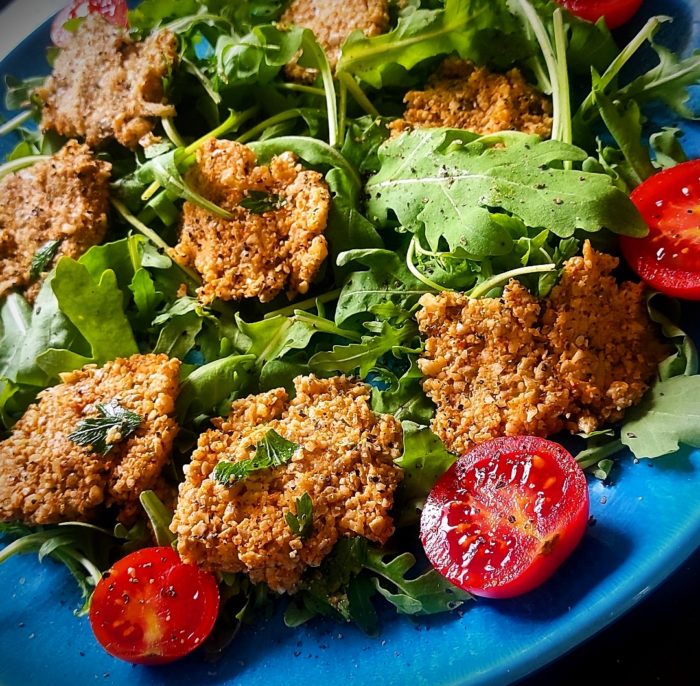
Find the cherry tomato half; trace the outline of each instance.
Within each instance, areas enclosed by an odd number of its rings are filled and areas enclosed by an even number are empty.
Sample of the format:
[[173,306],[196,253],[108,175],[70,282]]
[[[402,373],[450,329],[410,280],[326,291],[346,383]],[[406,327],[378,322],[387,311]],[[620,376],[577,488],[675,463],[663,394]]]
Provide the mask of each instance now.
[[214,576],[193,565],[183,563],[171,547],[152,547],[135,551],[117,562],[97,585],[91,602],[90,621],[96,638],[108,653],[125,661],[142,664],[161,664],[180,658],[197,648],[211,632],[217,617],[219,602],[218,587]]
[[572,552],[583,536],[589,516],[589,497],[585,475],[571,455],[556,443],[537,437],[508,437],[495,439],[482,444],[460,458],[437,482],[426,501],[421,520],[421,540],[428,558],[435,568],[452,583],[475,595],[494,598],[507,598],[527,592],[544,582]]
[[631,198],[649,226],[650,232],[645,238],[621,237],[620,243],[623,254],[634,271],[653,288],[671,296],[700,301],[700,160],[693,160],[659,172],[642,183],[631,193]]
[[71,19],[75,19],[93,13],[99,13],[108,21],[117,26],[128,27],[128,6],[126,0],[73,0],[73,2],[62,9],[55,17],[50,32],[52,42],[58,47],[64,48],[70,41],[72,34],[64,28],[65,23]]
[[631,19],[639,9],[643,0],[555,0],[577,17],[594,23],[603,16],[608,27],[612,29],[619,27]]

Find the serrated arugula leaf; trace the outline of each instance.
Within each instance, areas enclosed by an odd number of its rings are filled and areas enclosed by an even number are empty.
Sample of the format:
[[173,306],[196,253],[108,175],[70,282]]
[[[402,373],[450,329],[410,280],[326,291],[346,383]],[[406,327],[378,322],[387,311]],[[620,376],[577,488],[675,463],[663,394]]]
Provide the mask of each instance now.
[[295,452],[299,449],[299,445],[282,437],[275,430],[271,429],[266,432],[263,438],[256,446],[256,450],[253,457],[236,462],[220,461],[213,471],[213,479],[222,485],[231,486],[257,471],[270,469],[282,466],[290,462]]
[[391,371],[385,369],[373,370],[386,387],[381,388],[374,384],[372,388],[372,407],[375,412],[383,414],[391,414],[400,421],[406,420],[423,424],[428,424],[435,412],[435,407],[422,390],[421,383],[423,376],[418,367],[415,355],[408,355],[410,362],[409,368],[402,376],[398,377]]
[[472,598],[469,594],[453,585],[433,569],[408,580],[406,576],[416,564],[416,558],[408,552],[400,554],[385,562],[388,554],[384,549],[369,548],[364,567],[377,575],[372,580],[378,592],[402,614],[417,615],[429,615],[453,610]]
[[[566,239],[578,231],[595,232],[605,229],[624,235],[641,236],[648,232],[646,225],[627,195],[614,186],[608,175],[563,168],[562,163],[582,163],[588,156],[583,150],[559,141],[541,141],[538,137],[512,132],[482,137],[462,144],[458,132],[437,129],[404,134],[385,143],[379,151],[384,166],[367,184],[369,216],[377,222],[386,223],[390,212],[395,213],[404,228],[414,232],[426,227],[462,227],[459,245],[473,257],[502,254],[507,249],[509,237],[498,223],[488,221],[484,216],[488,210],[499,209],[521,219],[527,227],[547,229]],[[475,213],[480,216],[478,232],[464,221],[474,222]],[[455,236],[449,235],[445,240],[455,243]],[[435,244],[436,235],[432,234],[431,245]]]
[[405,344],[416,335],[417,329],[413,322],[406,322],[399,327],[393,326],[384,320],[375,336],[363,336],[361,342],[342,346],[335,345],[332,350],[319,352],[312,356],[309,362],[310,369],[317,373],[340,372],[348,375],[359,369],[359,375],[362,379],[367,376],[382,356]]
[[420,9],[401,17],[395,29],[381,36],[367,37],[359,31],[352,33],[343,45],[341,58],[338,65],[338,73],[346,72],[361,79],[377,89],[391,82],[397,66],[407,71],[428,58],[455,52],[464,58],[472,59],[480,57],[483,46],[476,38],[481,31],[489,31],[489,37],[493,39],[492,30],[497,27],[500,33],[517,33],[519,26],[502,2],[491,0],[447,0],[443,9],[437,10]]

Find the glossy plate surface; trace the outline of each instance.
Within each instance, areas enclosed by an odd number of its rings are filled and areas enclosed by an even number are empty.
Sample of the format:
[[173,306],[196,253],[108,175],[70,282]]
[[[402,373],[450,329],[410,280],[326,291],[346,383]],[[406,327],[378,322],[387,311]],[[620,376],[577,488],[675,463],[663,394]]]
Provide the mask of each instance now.
[[[371,639],[352,628],[318,621],[309,628],[286,630],[279,615],[243,630],[222,661],[207,665],[198,654],[172,666],[157,668],[131,667],[104,654],[93,639],[87,620],[73,618],[72,611],[78,602],[78,591],[65,570],[49,560],[40,566],[32,555],[13,559],[0,567],[0,683],[4,686],[69,686],[98,683],[162,686],[235,684],[239,686],[285,686],[313,681],[319,683],[447,686],[461,684],[507,684],[555,659],[621,615],[657,585],[691,554],[700,539],[700,451],[683,450],[674,457],[636,464],[629,458],[623,459],[612,486],[591,483],[592,513],[597,520],[574,555],[546,586],[518,600],[471,602],[462,613],[417,622],[384,612],[381,636]],[[636,26],[654,12],[675,16],[676,21],[660,34],[663,42],[685,52],[700,44],[700,0],[648,0]],[[26,76],[47,71],[42,53],[48,40],[46,27],[39,28],[0,64],[0,73]],[[692,156],[700,156],[700,127],[685,125],[685,147]],[[656,121],[672,125],[677,122],[667,113],[659,112]],[[0,140],[0,154],[6,154],[10,141]],[[634,27],[625,27],[623,37],[630,35]]]

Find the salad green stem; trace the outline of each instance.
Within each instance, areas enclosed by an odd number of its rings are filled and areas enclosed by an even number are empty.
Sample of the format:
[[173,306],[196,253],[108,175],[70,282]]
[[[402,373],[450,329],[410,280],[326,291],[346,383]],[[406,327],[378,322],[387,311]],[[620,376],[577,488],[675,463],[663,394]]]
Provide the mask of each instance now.
[[27,110],[20,113],[0,126],[0,137],[4,136],[13,131],[32,118],[33,114],[32,110]]
[[338,327],[332,322],[324,318],[299,310],[295,310],[292,320],[305,323],[311,326],[319,332],[327,333],[337,335],[352,341],[359,342],[362,340],[362,336],[356,332]]
[[275,84],[278,89],[299,92],[325,98],[325,91],[322,89],[302,84],[282,82]]
[[29,156],[18,158],[4,164],[0,165],[0,179],[14,172],[30,166],[40,161],[50,160],[50,155],[35,155],[33,156]]
[[625,448],[620,439],[618,439],[601,446],[587,449],[582,451],[576,456],[576,460],[581,468],[585,470],[590,467],[598,464],[601,460],[609,457],[621,451]]
[[215,23],[225,23],[232,27],[232,23],[223,16],[206,12],[195,14],[182,17],[162,26],[162,30],[168,30],[174,33],[182,33],[196,23],[210,22]]
[[[624,66],[636,53],[656,32],[661,23],[669,19],[665,17],[652,17],[627,45],[622,49],[599,79],[596,89],[604,92],[616,77]],[[595,94],[593,89],[583,101],[579,108],[577,115],[589,123],[598,111],[595,105]]]
[[338,137],[340,141],[344,141],[346,132],[347,112],[347,102],[348,90],[346,84],[341,80],[340,82],[339,103]]
[[544,265],[536,265],[523,267],[512,270],[493,276],[475,287],[469,294],[469,298],[477,298],[481,297],[487,293],[493,288],[516,277],[521,276],[538,273],[549,273],[555,271],[557,267],[555,264],[546,264]]
[[270,127],[289,120],[301,117],[302,113],[300,109],[294,108],[279,113],[268,118],[257,124],[252,128],[238,137],[236,141],[242,144],[255,140]]
[[352,75],[345,72],[341,72],[338,77],[342,86],[343,84],[347,90],[360,107],[373,117],[377,117],[381,116],[379,112],[374,106]]
[[173,123],[172,118],[162,118],[161,121],[164,131],[169,140],[177,147],[185,147],[186,144],[175,127]]
[[[131,213],[127,207],[120,201],[112,197],[110,200],[112,205],[125,221],[142,234],[155,245],[167,253],[171,248],[157,233],[147,226]],[[191,269],[174,261],[174,263],[183,273],[187,275],[192,282],[197,285],[201,283],[201,279],[197,273]]]
[[[559,129],[555,134],[558,140],[571,145],[573,141],[573,132],[569,80],[567,58],[567,40],[563,18],[563,12],[562,8],[557,8],[553,14],[555,46],[557,69],[557,76],[559,91],[559,104],[560,108]],[[565,167],[570,169],[572,165],[571,161],[565,161]]]
[[297,311],[303,311],[314,308],[318,303],[323,304],[337,300],[343,290],[339,288],[317,296],[298,302],[287,307],[272,311],[264,315],[264,319],[269,319],[278,316],[282,316],[287,317],[292,315]]
[[313,61],[317,64],[322,78],[326,99],[328,118],[329,142],[330,146],[335,147],[338,143],[338,113],[334,79],[326,54],[315,38],[313,32],[306,30],[302,39],[302,49],[313,57]]
[[416,249],[416,238],[414,235],[409,244],[406,256],[406,263],[409,270],[416,278],[430,288],[436,291],[441,292],[449,291],[450,289],[443,287],[422,274],[415,264],[414,260]]

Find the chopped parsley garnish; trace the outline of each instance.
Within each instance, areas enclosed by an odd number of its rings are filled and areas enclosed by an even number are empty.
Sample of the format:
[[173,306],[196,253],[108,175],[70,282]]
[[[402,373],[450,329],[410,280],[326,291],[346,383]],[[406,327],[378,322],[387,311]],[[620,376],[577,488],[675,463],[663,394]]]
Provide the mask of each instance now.
[[92,452],[106,455],[118,443],[126,439],[138,429],[143,420],[141,416],[120,406],[115,399],[106,404],[95,404],[100,416],[82,420],[74,431],[67,437],[76,444],[82,446],[89,446]]
[[299,445],[285,439],[275,431],[270,429],[256,446],[255,454],[250,458],[233,463],[228,461],[222,461],[216,467],[213,473],[213,479],[221,484],[230,486],[247,477],[253,472],[283,466],[291,460]]
[[279,209],[286,204],[286,199],[276,194],[272,194],[264,191],[250,190],[247,195],[239,204],[239,206],[255,214],[260,214]]
[[56,255],[61,242],[61,240],[50,240],[40,247],[35,253],[32,258],[29,273],[29,279],[36,280],[45,271],[47,267]]
[[313,530],[313,503],[309,495],[306,491],[302,496],[296,499],[296,515],[289,511],[285,514],[286,521],[292,533],[298,536],[303,540],[308,538],[311,534]]

